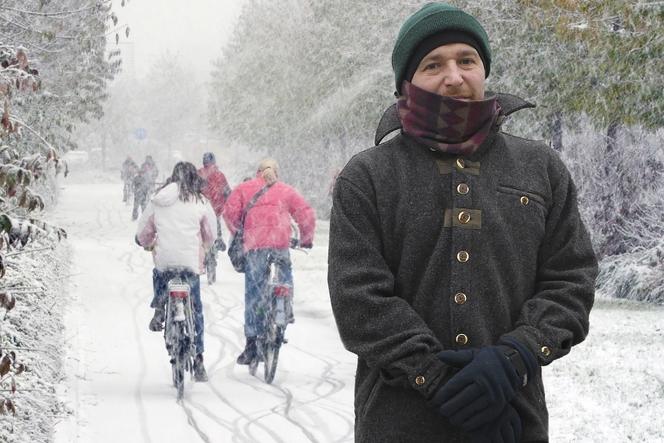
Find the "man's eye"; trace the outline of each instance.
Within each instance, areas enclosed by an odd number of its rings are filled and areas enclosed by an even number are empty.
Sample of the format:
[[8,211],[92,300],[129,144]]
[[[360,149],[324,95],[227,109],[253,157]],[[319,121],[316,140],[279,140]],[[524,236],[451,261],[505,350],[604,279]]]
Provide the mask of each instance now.
[[438,63],[430,63],[426,65],[425,65],[423,70],[434,70],[439,68],[440,66],[440,64]]
[[474,59],[472,58],[462,58],[460,61],[461,64],[464,65],[470,65],[474,63]]

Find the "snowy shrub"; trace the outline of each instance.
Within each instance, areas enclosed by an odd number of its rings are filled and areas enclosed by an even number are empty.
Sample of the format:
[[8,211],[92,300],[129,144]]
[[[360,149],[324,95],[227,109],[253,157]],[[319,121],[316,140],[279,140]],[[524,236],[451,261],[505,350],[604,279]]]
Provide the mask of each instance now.
[[[0,441],[46,443],[52,441],[52,431],[55,421],[67,413],[57,397],[54,387],[63,376],[62,361],[62,352],[64,345],[62,311],[64,305],[66,277],[69,271],[66,264],[69,252],[64,246],[54,249],[54,245],[50,239],[41,238],[36,240],[29,249],[4,254],[4,259],[11,269],[0,282],[0,375],[0,402],[4,402],[4,408],[0,405]],[[2,308],[3,294],[11,295],[15,307],[7,312]]]
[[608,257],[600,263],[600,272],[596,284],[601,288],[600,294],[606,294],[613,297],[664,304],[664,240],[658,245],[649,249]]
[[[60,358],[59,349],[41,349],[46,337],[59,337],[62,329],[61,320],[51,318],[58,295],[62,258],[55,260],[57,243],[65,237],[65,232],[41,219],[45,206],[54,203],[57,191],[56,175],[67,170],[58,154],[72,144],[71,135],[77,124],[102,116],[101,102],[106,98],[106,84],[120,68],[119,51],[106,51],[106,37],[110,22],[117,26],[117,18],[110,10],[110,2],[95,2],[93,7],[88,0],[66,0],[55,2],[40,0],[7,0],[0,3],[0,23],[3,40],[0,45],[0,315],[0,393],[0,441],[45,441],[53,424],[53,413],[60,409],[53,392]],[[43,82],[37,67],[48,74],[48,82]],[[76,30],[76,38],[71,37],[72,30]]]

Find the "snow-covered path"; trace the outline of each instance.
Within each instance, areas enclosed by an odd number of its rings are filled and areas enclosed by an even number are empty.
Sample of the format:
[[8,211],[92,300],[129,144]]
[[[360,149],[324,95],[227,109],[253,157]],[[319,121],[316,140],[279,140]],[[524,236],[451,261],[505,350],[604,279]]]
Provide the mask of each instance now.
[[147,331],[152,312],[150,306],[152,257],[133,243],[135,224],[130,221],[130,208],[121,202],[121,186],[117,184],[67,184],[55,215],[55,221],[68,230],[73,256],[71,295],[72,308],[66,320],[66,337],[72,348],[67,358],[68,387],[65,397],[73,413],[72,419],[59,425],[56,442],[300,442],[352,441],[354,356],[344,350],[339,340],[329,305],[326,280],[327,223],[320,223],[313,250],[308,254],[293,251],[296,323],[286,332],[290,342],[282,349],[276,379],[271,386],[249,375],[246,367],[233,363],[243,344],[243,277],[233,271],[225,255],[221,256],[217,283],[210,287],[202,277],[202,293],[205,317],[205,356],[210,382],[186,384],[184,404],[177,404],[170,380],[170,367],[161,334]]

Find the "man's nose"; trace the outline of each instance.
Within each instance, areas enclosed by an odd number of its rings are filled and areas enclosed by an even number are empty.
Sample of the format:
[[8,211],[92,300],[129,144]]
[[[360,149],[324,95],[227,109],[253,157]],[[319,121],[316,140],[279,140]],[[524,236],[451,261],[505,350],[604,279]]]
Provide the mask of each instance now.
[[458,86],[463,83],[463,80],[460,69],[455,65],[446,66],[444,73],[444,82],[445,86],[450,87]]

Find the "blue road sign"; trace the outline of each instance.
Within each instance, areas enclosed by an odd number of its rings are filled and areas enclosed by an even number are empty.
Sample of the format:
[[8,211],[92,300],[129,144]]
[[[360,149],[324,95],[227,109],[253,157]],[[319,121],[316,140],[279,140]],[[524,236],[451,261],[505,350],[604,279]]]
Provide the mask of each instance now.
[[144,128],[136,128],[134,131],[134,135],[136,139],[140,140],[144,140],[147,136],[147,130]]

